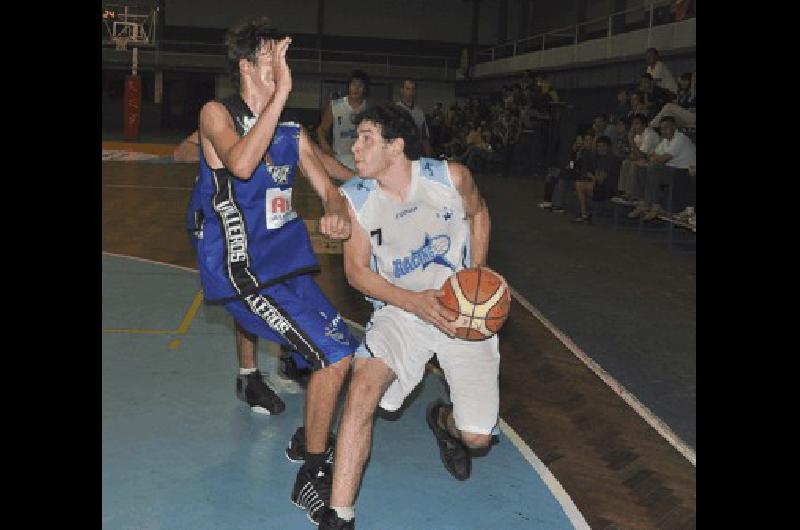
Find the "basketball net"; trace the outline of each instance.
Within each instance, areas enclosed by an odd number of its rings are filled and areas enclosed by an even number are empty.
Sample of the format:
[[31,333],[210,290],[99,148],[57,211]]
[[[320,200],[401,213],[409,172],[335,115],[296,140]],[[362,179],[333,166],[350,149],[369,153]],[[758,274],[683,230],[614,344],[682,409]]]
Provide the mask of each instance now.
[[127,49],[127,43],[129,39],[125,36],[119,35],[120,36],[115,36],[114,39],[117,51],[126,51]]

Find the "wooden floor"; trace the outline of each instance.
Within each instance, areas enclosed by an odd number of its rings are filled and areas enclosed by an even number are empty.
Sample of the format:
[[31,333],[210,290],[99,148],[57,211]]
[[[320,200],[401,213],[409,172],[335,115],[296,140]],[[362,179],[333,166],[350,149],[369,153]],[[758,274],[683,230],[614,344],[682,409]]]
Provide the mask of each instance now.
[[[696,469],[578,359],[530,313],[515,301],[509,320],[501,332],[501,416],[537,454],[563,486],[594,530],[664,529],[692,529],[696,527]],[[195,256],[184,227],[185,210],[197,167],[191,164],[148,164],[128,162],[103,162],[103,251],[195,268]],[[364,324],[371,308],[344,280],[341,255],[327,253],[319,255],[322,272],[316,280],[346,318]],[[320,206],[307,187],[300,187],[295,196],[295,207],[307,220],[319,217]],[[504,264],[492,263],[501,273]]]

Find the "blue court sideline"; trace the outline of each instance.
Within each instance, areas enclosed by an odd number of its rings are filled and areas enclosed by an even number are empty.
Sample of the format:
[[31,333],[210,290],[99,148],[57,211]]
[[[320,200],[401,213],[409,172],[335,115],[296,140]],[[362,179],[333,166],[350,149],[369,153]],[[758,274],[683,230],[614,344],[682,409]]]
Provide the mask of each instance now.
[[[288,500],[299,464],[290,464],[282,451],[294,431],[302,422],[304,392],[298,385],[277,376],[277,348],[262,340],[259,344],[259,364],[288,406],[285,413],[273,417],[254,414],[234,397],[234,384],[237,368],[230,319],[222,307],[198,305],[199,278],[193,271],[109,255],[103,256],[102,419],[102,513],[103,529],[313,529],[305,514]],[[377,419],[371,455],[356,508],[359,530],[472,530],[589,528],[563,491],[556,496],[546,484],[555,482],[543,468],[541,477],[504,432],[487,457],[474,459],[471,480],[456,482],[442,466],[435,441],[424,420],[426,404],[446,392],[440,379],[429,371],[420,392],[397,420]]]

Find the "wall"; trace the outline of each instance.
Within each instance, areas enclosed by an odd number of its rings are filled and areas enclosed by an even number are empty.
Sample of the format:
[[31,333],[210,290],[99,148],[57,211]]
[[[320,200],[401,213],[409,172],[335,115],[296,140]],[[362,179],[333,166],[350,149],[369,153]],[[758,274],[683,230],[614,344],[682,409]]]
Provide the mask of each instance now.
[[[462,0],[372,0],[355,3],[351,0],[324,0],[324,34],[337,35],[469,43],[471,39],[472,3]],[[220,3],[207,0],[166,0],[166,25],[223,28],[229,27],[241,19],[259,14],[270,16],[273,22],[284,32],[316,34],[318,5],[316,0],[226,0],[223,10]],[[498,0],[483,0],[480,6],[479,42],[483,44],[494,44],[497,38]]]

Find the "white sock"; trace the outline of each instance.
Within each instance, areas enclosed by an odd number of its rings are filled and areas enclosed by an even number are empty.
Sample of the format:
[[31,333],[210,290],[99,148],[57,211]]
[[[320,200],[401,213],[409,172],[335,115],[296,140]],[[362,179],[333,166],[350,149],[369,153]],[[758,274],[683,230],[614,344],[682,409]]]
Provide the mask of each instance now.
[[239,370],[239,374],[242,375],[246,375],[254,373],[257,369],[256,367],[252,368],[240,368]]
[[345,521],[349,521],[354,519],[355,512],[353,506],[347,507],[341,507],[331,506],[331,510],[332,509],[336,512],[338,517]]

